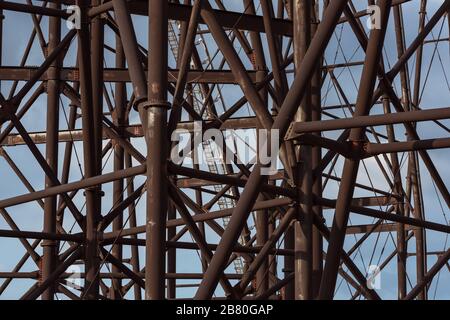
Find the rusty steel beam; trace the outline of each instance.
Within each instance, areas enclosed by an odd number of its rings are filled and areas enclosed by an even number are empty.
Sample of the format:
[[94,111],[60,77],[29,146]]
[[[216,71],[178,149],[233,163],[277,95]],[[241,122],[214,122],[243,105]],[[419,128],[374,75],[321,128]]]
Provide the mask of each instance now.
[[148,100],[140,105],[141,112],[145,114],[148,128],[147,135],[147,203],[146,256],[145,299],[163,299],[165,295],[164,285],[165,263],[165,252],[164,248],[167,210],[168,204],[167,169],[166,159],[168,154],[167,142],[167,110],[169,105],[167,97],[168,30],[167,2],[151,0],[148,7],[149,23],[149,46],[148,65],[153,66],[148,75]]
[[[449,110],[439,80],[447,72],[445,43],[450,0],[432,6],[428,0],[371,0],[366,2],[342,0],[272,1],[170,0],[50,0],[38,4],[28,0],[22,2],[0,1],[0,168],[4,179],[0,202],[0,216],[6,227],[0,230],[3,265],[12,266],[1,272],[0,299],[11,292],[23,300],[68,298],[73,300],[180,299],[188,292],[190,299],[303,300],[343,298],[377,300],[386,297],[386,290],[372,289],[364,262],[378,260],[380,271],[390,266],[395,275],[388,288],[399,299],[430,299],[437,275],[449,269],[449,248],[431,249],[429,241],[444,244],[450,228],[441,218],[450,205],[445,158],[450,148]],[[78,5],[80,22],[73,30],[66,30],[73,16],[64,8]],[[267,174],[266,152],[278,152],[276,169]],[[29,18],[31,23],[19,26],[24,48],[10,41],[19,35],[12,27]],[[75,278],[82,280],[80,286],[69,281],[71,266],[84,268]],[[175,159],[176,147],[195,147],[180,160]],[[260,145],[266,136],[279,135],[273,145]],[[17,261],[8,251],[23,250]],[[31,217],[22,229],[24,212]],[[180,263],[194,269],[184,273]],[[373,24],[367,30],[365,20]],[[173,140],[179,132],[182,140]]]
[[[255,129],[257,125],[257,121],[255,117],[243,117],[241,118],[233,118],[224,121],[218,129],[221,130]],[[120,133],[126,138],[135,138],[144,137],[144,131],[141,124],[129,124],[125,125],[117,125],[116,127],[120,129]],[[81,129],[75,129],[71,130],[60,130],[58,133],[58,142],[73,142],[82,140],[83,132]],[[13,133],[6,136],[5,137],[0,144],[2,146],[16,146],[25,144],[24,139],[18,134]],[[40,132],[29,132],[29,136],[35,144],[44,144],[47,140],[47,131],[42,131]],[[180,121],[177,125],[176,129],[185,130],[189,132],[193,132],[195,122],[191,121]],[[110,132],[106,129],[103,129],[103,139],[112,139],[108,134]],[[212,123],[213,119],[209,121],[204,121],[206,127],[207,126]]]

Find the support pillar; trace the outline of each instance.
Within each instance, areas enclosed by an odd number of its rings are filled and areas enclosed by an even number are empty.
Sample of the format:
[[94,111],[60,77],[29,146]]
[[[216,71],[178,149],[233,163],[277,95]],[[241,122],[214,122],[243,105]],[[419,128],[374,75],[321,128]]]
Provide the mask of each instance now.
[[[294,223],[295,241],[294,239],[295,257],[294,269],[295,275],[295,294],[294,296],[296,300],[306,300],[311,299],[312,293],[312,220],[312,147],[305,144],[296,149],[295,185],[298,191],[298,207],[297,218]],[[310,43],[311,35],[311,20],[312,0],[299,1],[295,0],[292,7],[293,17],[294,61],[296,73],[302,72],[299,67]],[[295,117],[295,121],[303,122],[311,120],[311,85],[309,82],[305,90],[305,94]]]
[[[58,172],[58,141],[59,119],[59,80],[59,71],[61,64],[61,59],[56,59],[49,68],[48,72],[49,78],[47,82],[47,93],[48,97],[47,102],[47,125],[46,130],[47,134],[46,147],[46,159],[49,166],[55,173]],[[42,269],[42,281],[46,281],[56,268],[57,252],[57,242],[53,240],[43,240],[41,244],[43,248]],[[57,195],[45,198],[44,202],[44,225],[43,232],[52,233],[56,233],[56,215]],[[59,18],[55,17],[49,17],[49,38],[46,50],[47,55],[53,51],[60,41],[61,35],[61,23]],[[42,297],[43,300],[54,300],[55,286],[51,285],[48,289],[43,292]],[[55,183],[46,175],[45,182],[45,188],[53,187]],[[48,6],[53,9],[59,9],[61,5],[52,3]]]
[[[91,51],[89,25],[89,20],[87,14],[89,7],[89,1],[83,0],[79,0],[75,3],[80,7],[81,18],[81,29],[77,30],[78,36],[78,50],[80,85],[80,94],[82,118],[83,136],[84,178],[89,178],[95,176],[97,171],[95,151],[95,138],[93,106],[92,84],[91,61]],[[84,192],[86,200],[86,224],[84,251],[85,273],[85,284],[82,299],[97,300],[99,292],[99,267],[100,263],[98,247],[98,241],[97,226],[101,217],[98,205],[99,190],[93,186],[92,188],[87,188]]]
[[167,1],[149,0],[149,44],[148,65],[150,66],[148,76],[148,101],[140,106],[146,114],[147,126],[147,212],[146,235],[145,299],[149,300],[159,300],[165,298],[165,256],[166,222],[168,203],[167,172],[166,162],[168,153],[167,146],[167,76],[168,34]]

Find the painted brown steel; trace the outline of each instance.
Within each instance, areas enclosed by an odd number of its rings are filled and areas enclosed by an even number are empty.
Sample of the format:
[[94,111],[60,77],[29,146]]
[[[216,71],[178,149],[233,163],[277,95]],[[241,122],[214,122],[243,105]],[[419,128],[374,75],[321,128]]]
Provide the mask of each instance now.
[[[297,165],[295,175],[299,204],[297,219],[294,223],[295,241],[295,250],[296,254],[294,267],[295,273],[295,300],[308,300],[312,298],[312,281],[313,259],[312,255],[313,245],[313,226],[312,195],[312,146],[305,144],[296,149],[296,161]],[[313,6],[312,1],[299,2],[294,3],[292,8],[294,36],[294,62],[297,74],[301,72],[300,66],[310,44],[311,40],[311,17]],[[312,115],[312,99],[311,92],[312,86],[310,82],[306,87],[304,96],[299,109],[294,117],[295,121],[307,122],[311,121]]]
[[[46,144],[46,158],[50,168],[56,173],[58,170],[58,141],[59,119],[59,84],[58,80],[49,80],[47,83],[48,104],[47,111],[47,126],[46,130],[48,137]],[[44,240],[41,245],[43,246],[42,275],[44,282],[54,270],[57,262],[56,242],[51,240]],[[45,198],[44,207],[44,232],[51,233],[56,233],[56,210],[57,200],[56,196]],[[47,48],[47,53],[51,53],[55,48],[59,42],[61,37],[61,29],[60,20],[55,17],[50,17],[49,22],[49,42]],[[58,79],[59,70],[61,63],[61,59],[56,59],[49,68],[48,73],[50,79]],[[42,299],[47,300],[53,300],[55,291],[55,287],[51,286],[42,294]],[[46,176],[45,186],[46,188],[54,186],[52,179]],[[61,6],[52,4],[49,8],[57,10]]]
[[[80,48],[80,54],[78,55],[80,72],[80,91],[83,128],[84,175],[88,178],[95,176],[97,167],[95,160],[96,156],[94,124],[94,119],[92,107],[93,103],[91,60],[90,54],[91,48],[87,14],[88,2],[83,0],[78,0],[76,4],[80,6],[82,28],[77,31],[78,35],[78,44]],[[95,186],[85,191],[87,212],[86,217],[86,226],[85,243],[86,247],[84,251],[85,259],[86,285],[83,294],[83,298],[90,299],[98,299],[99,289],[99,280],[96,276],[99,270],[100,262],[97,246],[97,235],[96,231],[100,213],[98,205],[99,188]]]
[[[370,14],[360,4],[349,1],[264,1],[242,0],[243,12],[233,12],[228,1],[172,1],[47,1],[43,6],[0,1],[0,9],[6,16],[12,11],[31,17],[33,29],[19,66],[0,66],[0,80],[13,82],[7,98],[0,95],[0,117],[5,126],[0,133],[0,155],[28,193],[16,196],[13,192],[0,200],[0,213],[11,230],[0,230],[0,237],[15,239],[26,251],[11,271],[0,273],[6,279],[0,288],[0,295],[20,278],[33,280],[22,299],[53,299],[61,294],[71,299],[124,299],[132,288],[135,299],[153,299],[178,299],[182,288],[195,288],[195,299],[211,299],[219,282],[227,298],[250,299],[332,299],[337,278],[347,283],[351,298],[380,299],[382,293],[369,289],[363,269],[353,257],[356,252],[364,254],[371,237],[397,233],[396,249],[381,262],[381,271],[397,256],[398,299],[427,299],[431,281],[448,262],[448,251],[427,252],[426,234],[431,230],[435,236],[449,234],[449,226],[435,221],[428,209],[429,196],[422,181],[424,167],[448,206],[450,199],[444,173],[429,150],[450,149],[450,138],[433,136],[415,123],[429,121],[450,132],[443,120],[450,117],[450,107],[423,108],[424,77],[425,43],[439,44],[447,38],[431,39],[431,33],[450,9],[450,0],[442,1],[430,19],[426,20],[427,0],[412,2],[407,6],[419,8],[419,30],[405,29],[402,9],[407,0],[379,0],[376,4],[382,8],[382,28],[367,38],[362,18]],[[174,164],[169,158],[170,132],[179,128],[193,134],[194,121],[200,121],[204,129],[279,129],[282,169],[269,176],[262,175],[263,166],[235,162],[214,168],[210,164]],[[322,62],[325,50],[338,24],[349,26],[366,56],[364,61]],[[15,214],[17,206],[29,206],[35,211],[43,210],[43,227],[21,230]],[[384,32],[394,27],[398,59],[388,73],[380,52],[390,47],[383,43]],[[336,72],[356,70],[363,65],[356,104],[347,92],[349,86]],[[69,14],[62,9],[62,3],[80,5],[81,29],[62,32]],[[179,268],[181,250],[199,251],[198,271],[183,274]],[[39,166],[32,176],[13,150],[24,144]],[[68,266],[84,264],[83,283],[80,287],[68,281]],[[39,44],[43,57],[39,67],[28,66],[34,43]],[[417,282],[408,294],[407,283],[413,273],[406,266],[407,257],[413,257]],[[38,124],[28,122],[33,112],[43,112],[47,124],[44,132]],[[367,167],[368,183],[355,178],[362,161],[375,163]],[[376,220],[346,227],[349,214]],[[335,211],[332,230],[322,217],[324,209]],[[343,102],[323,103],[332,87]],[[375,186],[370,178],[377,171],[387,187]],[[0,53],[11,47],[2,45],[5,30],[1,14]],[[22,272],[30,256],[38,271]],[[33,187],[37,174],[46,181],[43,190]],[[351,118],[342,118],[334,113],[343,108],[353,114]],[[77,37],[76,65],[72,67],[73,39]],[[428,255],[437,254],[438,262],[427,269]],[[414,82],[410,81],[408,70],[415,55]],[[180,279],[199,279],[200,284],[179,284]],[[338,196],[332,195],[331,183],[341,184]],[[408,152],[408,168],[402,169],[403,152]],[[115,36],[115,44],[105,43],[104,36]],[[71,222],[78,223],[76,232],[66,228]],[[238,94],[227,96],[234,83]],[[211,243],[210,235],[219,237],[219,243]],[[37,109],[43,100],[48,110]],[[339,173],[341,160],[345,161],[343,173]],[[345,58],[348,47],[339,47]],[[388,15],[395,22],[387,28]],[[224,272],[235,265],[236,273]],[[352,244],[349,235],[360,237]],[[402,93],[393,91],[398,82]],[[137,29],[149,22],[148,30]],[[413,236],[416,245],[407,247]],[[45,148],[45,158],[37,145]],[[286,265],[280,269],[279,257]],[[142,40],[148,31],[149,42]],[[408,139],[399,139],[405,131]],[[234,152],[226,145],[225,153]],[[333,130],[342,132],[335,138]],[[351,244],[347,252],[341,248]],[[378,88],[373,87],[378,76]]]

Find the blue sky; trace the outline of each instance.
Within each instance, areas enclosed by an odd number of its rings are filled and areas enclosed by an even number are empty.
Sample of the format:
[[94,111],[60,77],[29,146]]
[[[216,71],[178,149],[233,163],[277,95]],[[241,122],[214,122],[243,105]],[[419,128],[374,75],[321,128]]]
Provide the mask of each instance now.
[[[444,42],[425,44],[421,88],[425,88],[420,104],[423,109],[449,106],[450,89],[446,80],[450,77],[449,68],[449,42]],[[2,58],[4,66],[18,66],[32,28],[32,21],[29,14],[6,12]],[[325,58],[328,64],[364,60],[364,55],[348,25],[343,24],[337,28],[326,51]],[[394,248],[395,233],[381,233],[378,239],[376,234],[368,239],[357,254],[355,262],[362,271],[367,270],[369,263],[376,264],[390,254]],[[435,189],[426,169],[421,162],[421,173],[426,220],[444,223],[449,216],[449,210]],[[37,191],[44,188],[44,175],[26,146],[17,146],[5,149]],[[36,201],[6,209],[14,218],[20,229],[42,231],[42,210]],[[1,157],[0,160],[0,200],[28,192]],[[17,239],[0,238],[0,271],[10,271],[25,252]],[[353,67],[349,69],[338,69],[334,72],[350,102],[355,102],[362,67]],[[30,131],[45,131],[46,103],[45,96],[41,96],[23,119],[22,123]],[[358,182],[368,184],[372,183],[375,187],[388,191],[388,186],[374,160],[370,158],[365,160],[358,174]],[[403,5],[407,47],[417,34],[418,22],[418,0],[414,0]],[[394,258],[382,273],[382,287],[378,293],[384,298],[391,299],[396,298],[396,266]],[[197,251],[178,250],[177,270],[181,272],[199,272],[200,264]],[[429,152],[444,181],[448,184],[450,173],[448,162],[450,150],[444,149]],[[393,20],[391,18],[385,42],[384,58],[387,67],[392,66],[397,58]],[[444,267],[439,276],[439,286],[434,280],[430,290],[430,298],[449,299],[450,295],[446,285],[450,280],[449,272]],[[448,133],[432,123],[422,123],[417,126],[420,138],[447,137]],[[427,232],[428,251],[440,251],[448,248],[446,236],[436,232]],[[15,280],[0,298],[17,298],[34,282],[29,280]],[[328,77],[323,86],[323,105],[341,104],[341,100]],[[135,16],[133,20],[139,43],[147,48],[147,18]],[[221,88],[226,107],[230,106],[242,96],[239,86],[229,85]],[[44,58],[36,40],[26,66],[39,66]],[[448,37],[448,22],[444,18],[437,25],[428,39]],[[103,214],[107,213],[111,206],[111,183],[103,186],[105,192]],[[338,183],[330,181],[325,190],[324,197],[336,199]],[[415,257],[409,257],[408,266],[410,285],[415,285]],[[64,65],[70,67],[75,65],[76,42],[73,42]],[[76,158],[73,157],[70,181],[80,180],[81,176]],[[60,123],[61,129],[65,129],[67,125],[63,115],[63,109],[68,114],[68,100],[62,96]],[[243,7],[240,1],[225,0],[224,4],[227,9],[241,12]],[[427,11],[429,19],[443,1],[428,1]],[[138,203],[138,224],[144,224],[145,204],[143,200]],[[351,224],[372,223],[371,219],[351,214]],[[346,285],[340,285],[335,297],[345,299],[350,296]],[[105,40],[108,45],[114,46],[114,33],[106,27]],[[205,40],[212,55],[217,47],[211,37],[206,34]],[[105,66],[114,67],[113,54],[105,53]],[[246,106],[234,116],[246,116],[253,115],[250,107]],[[143,139],[134,139],[133,143],[145,154],[145,144]],[[106,157],[104,173],[112,171],[112,157]],[[218,243],[219,238],[214,232],[208,232],[207,237],[211,243]],[[2,94],[8,94],[11,82],[4,81],[1,85]],[[395,127],[398,139],[404,140],[404,129],[400,125]],[[178,289],[179,296],[192,296],[192,289]],[[340,176],[343,162],[341,158],[337,163],[334,175]],[[345,245],[348,250],[358,239],[348,236]],[[21,271],[37,270],[31,259]],[[412,80],[415,68],[413,56],[408,66]],[[358,11],[365,9],[365,1],[354,1]],[[82,160],[82,143],[75,143],[76,152]],[[354,196],[371,196],[369,192],[357,189]],[[130,114],[130,122],[139,123],[138,114]],[[334,211],[325,210],[325,216],[330,223]],[[74,222],[69,217],[65,221],[65,226],[68,231]],[[47,36],[47,20],[45,17],[42,24],[43,34]],[[81,208],[84,200],[81,194],[74,199]],[[214,67],[218,66],[222,58],[220,52],[213,62]],[[4,220],[0,219],[0,229],[10,229]],[[333,111],[336,116],[349,116],[349,112]],[[241,54],[245,66],[250,70],[251,66],[247,58]],[[398,76],[394,84],[397,93],[401,92]],[[64,158],[64,144],[60,144],[60,159]],[[375,106],[371,113],[382,113],[381,107]],[[135,186],[144,182],[143,177],[136,177]],[[169,66],[175,67],[174,58],[170,55]],[[409,250],[414,252],[414,241],[409,241]],[[431,256],[428,261],[430,267],[437,257]],[[270,60],[265,46],[267,63],[270,70]],[[180,241],[192,241],[186,234]],[[338,133],[328,133],[326,137],[336,137]],[[45,145],[39,145],[40,150],[45,154]],[[402,166],[403,178],[406,172],[406,164]],[[292,81],[294,75],[288,74],[288,82]],[[204,50],[199,49],[201,57],[205,58]],[[443,120],[443,124],[450,125],[450,120]],[[235,273],[231,266],[226,272]],[[429,68],[429,75],[425,83],[425,76]],[[179,283],[196,282],[179,280]],[[235,46],[238,51],[240,46],[235,41]],[[379,132],[384,132],[384,128],[378,127]],[[249,225],[255,224],[250,217]],[[107,84],[108,91],[114,87]],[[63,24],[63,33],[68,32]],[[251,137],[255,132],[246,132]],[[210,197],[204,196],[204,203]],[[125,257],[130,251],[124,250]],[[216,294],[222,293],[219,287]],[[74,227],[73,232],[80,231]],[[186,191],[189,196],[193,193]]]

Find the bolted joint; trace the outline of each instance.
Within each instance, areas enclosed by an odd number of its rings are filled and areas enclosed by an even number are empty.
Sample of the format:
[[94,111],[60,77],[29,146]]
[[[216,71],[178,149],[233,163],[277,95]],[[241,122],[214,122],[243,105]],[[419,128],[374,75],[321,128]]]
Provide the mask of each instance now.
[[59,68],[55,66],[50,66],[47,71],[46,73],[47,77],[46,81],[55,80],[59,80]]

